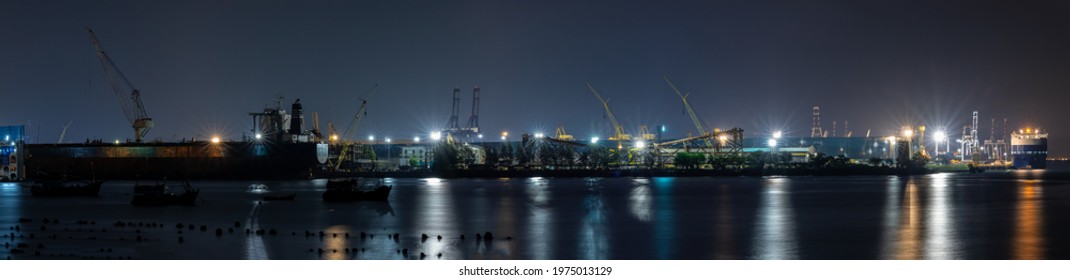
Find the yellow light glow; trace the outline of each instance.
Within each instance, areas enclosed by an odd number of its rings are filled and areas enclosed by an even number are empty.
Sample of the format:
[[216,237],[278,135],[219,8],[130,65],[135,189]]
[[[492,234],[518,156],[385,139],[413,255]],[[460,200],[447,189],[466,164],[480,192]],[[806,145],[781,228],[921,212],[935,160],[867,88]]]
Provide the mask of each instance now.
[[911,129],[907,128],[908,129],[904,129],[903,132],[904,137],[911,137],[913,133],[913,131]]
[[217,144],[221,142],[221,139],[217,136],[213,137],[212,137],[211,141],[213,144]]

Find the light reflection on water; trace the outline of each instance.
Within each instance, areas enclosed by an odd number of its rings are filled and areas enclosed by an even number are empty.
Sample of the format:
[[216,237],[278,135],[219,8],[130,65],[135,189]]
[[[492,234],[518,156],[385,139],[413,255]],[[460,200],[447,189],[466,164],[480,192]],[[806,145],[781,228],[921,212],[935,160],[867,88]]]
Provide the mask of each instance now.
[[587,194],[584,201],[584,207],[585,211],[584,216],[579,233],[581,237],[579,246],[581,259],[598,260],[609,258],[609,240],[612,234],[606,224],[607,220],[606,214],[604,213],[605,207],[600,181],[588,181]]
[[[266,260],[270,259],[267,248],[262,235],[254,234],[248,234],[244,241],[245,249],[245,259],[250,260]],[[259,200],[252,202],[252,208],[245,222],[249,229],[254,231],[260,227],[258,219],[260,210],[262,205]]]
[[926,211],[927,219],[925,230],[925,259],[956,259],[958,250],[955,234],[955,219],[952,215],[953,211],[953,204],[950,202],[952,191],[949,185],[949,174],[936,174],[930,175],[929,202],[928,210]]
[[917,259],[921,257],[920,253],[922,244],[920,239],[921,235],[921,206],[918,194],[918,188],[912,179],[908,179],[900,206],[900,214],[896,242],[895,259]]
[[552,259],[554,244],[553,212],[548,206],[549,199],[552,194],[549,188],[548,181],[540,178],[532,181],[530,187],[525,189],[531,203],[528,207],[530,213],[528,229],[528,236],[530,240],[527,247],[532,259],[536,259],[543,260]]
[[655,179],[656,199],[657,210],[653,212],[655,217],[654,224],[654,238],[656,246],[655,251],[657,259],[672,259],[676,254],[676,219],[675,206],[673,202],[673,178],[664,177]]
[[1043,195],[1043,188],[1038,185],[1038,180],[1023,179],[1019,181],[1016,211],[1016,222],[1013,241],[1014,254],[1013,258],[1025,260],[1035,260],[1044,258],[1045,241],[1042,234],[1043,230],[1043,212],[1042,205],[1038,202],[1042,201]]
[[343,225],[335,225],[329,227],[324,231],[325,235],[322,239],[324,251],[323,259],[332,260],[343,260],[348,259],[347,248],[350,248],[349,238],[345,238],[344,236],[351,233],[349,226]]
[[795,223],[793,215],[793,209],[790,201],[791,189],[789,178],[768,178],[764,180],[765,189],[761,195],[761,202],[759,206],[757,229],[754,238],[756,257],[760,259],[798,259],[795,235]]
[[[187,231],[185,246],[176,242],[175,230],[169,226],[150,239],[167,241],[114,246],[139,258],[328,259],[400,259],[400,249],[408,249],[410,259],[419,258],[421,251],[434,260],[440,252],[443,259],[779,259],[818,258],[873,259],[1070,259],[1060,247],[1069,237],[1067,225],[1045,223],[1045,214],[1062,210],[1070,193],[1067,182],[1042,178],[1046,173],[1018,172],[993,179],[978,175],[956,174],[847,178],[768,177],[764,178],[635,178],[417,179],[387,179],[395,188],[387,202],[322,203],[323,180],[272,182],[200,182],[202,200],[194,207],[137,208],[130,205],[128,185],[106,184],[99,198],[39,198],[30,196],[29,189],[6,183],[0,185],[0,231],[14,225],[21,215],[62,219],[73,230],[75,220],[96,219],[99,227],[124,219],[152,222],[196,224],[227,230],[235,221],[243,221],[233,234],[213,235],[211,231]],[[272,192],[298,193],[295,201],[258,203],[264,194],[251,187],[262,184]],[[279,229],[280,235],[244,235],[244,229]],[[496,236],[494,242],[476,242],[474,234],[490,231]],[[375,233],[375,238],[333,238],[333,234],[359,236],[360,232]],[[51,248],[71,247],[83,251],[75,240]],[[367,248],[367,252],[345,254],[345,248]],[[402,236],[398,242],[383,236],[396,232]],[[118,230],[100,239],[119,240]],[[324,238],[299,233],[324,231]],[[424,232],[431,237],[424,243],[419,238]]]
[[649,185],[649,180],[644,178],[638,178],[633,180],[634,187],[632,187],[629,195],[628,202],[630,212],[637,220],[644,222],[649,222],[651,219],[652,204],[651,199],[651,191]]

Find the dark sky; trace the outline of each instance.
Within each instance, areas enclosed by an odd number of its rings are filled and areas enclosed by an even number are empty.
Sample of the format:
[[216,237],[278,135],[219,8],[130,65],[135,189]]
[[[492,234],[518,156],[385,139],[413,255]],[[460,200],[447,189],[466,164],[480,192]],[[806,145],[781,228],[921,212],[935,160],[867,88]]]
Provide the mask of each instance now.
[[321,125],[331,121],[344,128],[359,107],[358,98],[374,84],[380,83],[358,135],[407,139],[445,125],[449,116],[452,88],[462,87],[461,125],[469,118],[472,86],[482,87],[481,127],[494,140],[504,130],[513,135],[538,129],[549,133],[560,124],[579,139],[611,132],[600,104],[583,83],[591,82],[610,102],[621,123],[634,134],[640,125],[668,125],[668,137],[678,137],[695,130],[678,99],[661,78],[666,75],[688,92],[699,116],[712,126],[745,128],[747,137],[780,129],[792,136],[809,135],[812,105],[821,105],[824,128],[847,121],[854,135],[885,135],[905,124],[946,127],[957,137],[974,109],[981,112],[982,137],[987,140],[990,118],[1007,119],[1011,127],[1038,126],[1051,132],[1050,150],[1057,155],[1070,154],[1070,112],[1070,4],[1065,1],[589,1],[1,1],[0,14],[0,92],[4,101],[1,124],[29,124],[30,142],[55,142],[65,122],[72,121],[66,138],[81,142],[86,138],[125,139],[133,135],[83,29],[90,25],[115,63],[142,92],[145,107],[157,126],[148,136],[168,141],[220,133],[234,140],[251,127],[247,113],[262,110],[276,94],[301,99],[311,126],[311,112],[319,112]]

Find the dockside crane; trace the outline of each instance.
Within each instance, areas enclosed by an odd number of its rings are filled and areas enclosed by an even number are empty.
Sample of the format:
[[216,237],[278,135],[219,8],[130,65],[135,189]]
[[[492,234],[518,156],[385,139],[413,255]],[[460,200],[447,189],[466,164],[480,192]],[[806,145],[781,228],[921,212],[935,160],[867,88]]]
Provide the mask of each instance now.
[[[370,97],[377,90],[378,84],[376,84],[365,93],[363,97],[359,98],[361,100],[361,104],[356,114],[341,136],[342,140],[343,140],[342,147],[335,165],[335,170],[339,169],[346,156],[349,152],[350,147],[354,141],[353,138],[359,124],[363,116],[366,116],[367,102],[366,98]],[[333,125],[331,125],[331,129],[333,130]]]
[[109,79],[111,86],[119,101],[125,115],[135,132],[135,141],[139,143],[143,142],[145,136],[150,129],[154,127],[154,122],[147,114],[141,99],[140,93],[122,73],[111,59],[104,51],[92,29],[87,27],[86,30],[98,56],[104,70]]
[[623,148],[623,142],[631,139],[630,135],[624,133],[623,127],[618,122],[608,104],[609,99],[604,99],[592,85],[588,81],[587,86],[591,93],[595,95],[599,99],[603,106],[607,116],[610,120],[614,128],[614,132],[613,136],[608,139],[610,140],[614,140],[618,142],[618,149]]
[[[691,94],[689,93],[683,94],[678,88],[667,76],[663,76],[664,80],[681,99],[685,108],[693,123],[696,127],[698,133],[702,136],[709,134],[705,129],[705,127],[701,121],[698,117],[690,103],[688,102],[687,97]],[[709,138],[703,138],[704,142],[707,147],[711,145]]]

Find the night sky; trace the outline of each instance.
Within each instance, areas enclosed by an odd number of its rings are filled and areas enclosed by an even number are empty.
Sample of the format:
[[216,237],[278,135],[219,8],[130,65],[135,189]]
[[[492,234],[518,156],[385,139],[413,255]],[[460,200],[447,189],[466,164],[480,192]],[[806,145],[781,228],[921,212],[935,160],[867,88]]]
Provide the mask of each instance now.
[[990,118],[1007,119],[1011,129],[1036,125],[1051,132],[1050,152],[1058,157],[1070,154],[1070,112],[1070,1],[740,1],[20,1],[0,0],[0,96],[4,101],[0,124],[28,124],[28,143],[56,142],[63,125],[71,121],[66,141],[82,142],[87,138],[132,139],[132,133],[83,28],[92,27],[109,55],[140,91],[148,113],[157,123],[147,138],[169,141],[220,134],[234,141],[252,127],[248,112],[262,111],[281,92],[287,104],[300,97],[311,128],[312,112],[319,112],[321,127],[329,120],[344,129],[360,105],[358,98],[377,82],[379,91],[368,98],[370,107],[357,135],[408,139],[447,124],[453,87],[462,87],[461,125],[469,119],[472,86],[482,87],[481,127],[491,140],[501,133],[547,132],[561,125],[578,138],[607,137],[611,131],[599,102],[583,83],[590,82],[606,97],[625,128],[634,135],[640,125],[669,127],[666,137],[679,137],[695,130],[680,101],[661,78],[667,76],[688,93],[700,117],[713,127],[743,127],[748,138],[782,129],[789,136],[809,135],[812,105],[821,105],[823,127],[830,130],[835,120],[842,136],[844,120],[854,135],[885,135],[905,124],[926,125],[930,131],[945,127],[956,138],[974,110],[981,111],[981,139],[988,139]]

